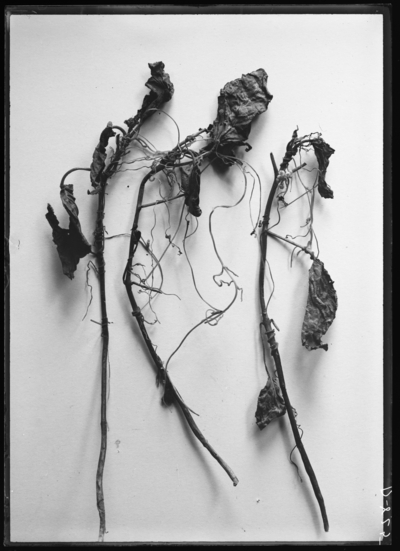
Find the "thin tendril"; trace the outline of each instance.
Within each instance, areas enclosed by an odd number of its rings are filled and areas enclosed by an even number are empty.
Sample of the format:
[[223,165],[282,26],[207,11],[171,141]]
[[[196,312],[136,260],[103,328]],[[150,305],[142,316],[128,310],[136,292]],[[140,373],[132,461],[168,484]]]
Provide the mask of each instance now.
[[[197,217],[192,217],[192,221],[194,219],[196,223],[196,227],[193,231],[193,232],[187,235],[186,238],[187,239],[189,238],[196,233],[199,226],[199,223]],[[186,217],[185,218],[186,220]]]
[[[245,160],[241,160],[242,163],[244,163],[253,171],[257,178],[259,185],[259,207],[257,219],[253,229],[253,230],[252,234],[256,229],[258,225],[261,216],[262,204],[261,197],[262,191],[261,180],[259,175],[252,165],[246,161]],[[253,189],[251,194],[252,195],[253,193]]]
[[145,169],[149,169],[152,167],[150,166],[144,166],[146,165],[134,168],[130,168],[118,169],[117,168],[116,173],[121,173],[129,171],[139,171]]
[[177,129],[178,135],[178,141],[176,146],[181,152],[182,150],[180,144],[180,130],[177,122],[173,119],[174,118],[164,111],[160,109],[154,108],[150,109],[149,108],[147,112],[156,111],[158,111],[162,113],[171,119],[174,123]]
[[152,147],[154,152],[157,152],[157,149],[151,141],[150,143],[150,140],[141,134],[136,134],[138,135],[134,138],[136,139],[140,138],[138,139],[142,140],[148,144],[147,146],[150,150]]
[[256,223],[257,224],[254,224],[251,210],[251,202],[254,190],[255,184],[255,179],[253,175],[251,175],[251,176],[253,180],[250,196],[249,201],[249,211],[251,224],[253,229],[252,228],[252,233],[254,233],[258,223],[258,219]]
[[[298,476],[301,482],[303,482],[302,477],[301,479],[299,468],[297,464],[292,459],[292,455],[294,451],[297,447],[297,445],[295,445],[291,451],[290,454],[289,458],[291,463],[294,465],[297,471]],[[300,437],[301,440],[304,433],[304,432],[300,425],[296,423],[297,427],[301,432]]]
[[132,234],[128,233],[120,233],[122,234],[118,234],[111,236],[103,238],[106,240],[110,240],[113,239],[117,237],[124,236],[129,236]]
[[94,270],[96,275],[98,276],[98,271],[96,267],[92,261],[89,261],[87,265],[86,280],[86,284],[90,289],[90,300],[86,310],[86,312],[82,320],[83,321],[86,317],[93,299],[93,288],[91,284],[89,282],[89,273],[91,268]]
[[[153,232],[156,226],[157,222],[156,208],[154,207],[153,206],[154,222],[153,227],[152,227],[150,232],[151,238],[151,242],[149,246],[149,251],[154,249],[153,248],[154,242],[154,237]],[[151,290],[148,295],[149,297],[148,304],[155,317],[156,321],[160,322],[159,321],[157,315],[153,309],[153,308],[151,303],[152,297],[153,299]],[[154,287],[154,264],[153,255],[151,255],[151,269],[152,267],[151,276],[152,274],[151,281],[151,287]],[[148,279],[147,277],[145,281]]]
[[[167,246],[162,254],[159,259],[159,262],[162,262],[161,261],[168,249],[173,243],[174,240],[179,230],[181,223],[185,206],[185,203],[183,203],[180,216],[178,225],[174,235],[170,240]],[[147,277],[145,281],[149,278],[153,271],[153,269]]]
[[211,220],[214,213],[217,209],[222,208],[229,209],[237,206],[243,200],[246,193],[247,187],[247,178],[245,172],[239,164],[235,163],[235,165],[242,173],[244,177],[244,190],[242,195],[236,203],[232,205],[221,205],[214,207],[209,216],[209,229],[212,240],[215,253],[218,258],[220,262],[222,267],[225,268],[225,266],[220,256],[216,247],[215,240],[212,231],[212,227]]
[[185,219],[187,223],[185,233],[182,244],[183,246],[184,253],[190,269],[192,277],[193,284],[198,295],[203,302],[208,305],[211,309],[215,311],[217,309],[212,305],[208,302],[208,301],[204,299],[198,289],[193,268],[188,256],[186,248],[186,245],[187,233],[190,223],[187,219],[187,214],[185,218]]
[[275,290],[275,285],[270,266],[269,262],[266,258],[266,260],[268,267],[272,283],[272,290],[269,297],[266,307],[266,311],[267,310],[270,302]]
[[[222,310],[216,310],[212,308],[212,313],[204,318],[188,331],[181,341],[177,348],[170,355],[166,363],[165,369],[167,373],[169,363],[172,358],[179,350],[189,335],[198,327],[203,324],[211,324],[210,322],[216,321],[221,319],[223,315],[233,304],[237,300],[238,292],[242,290],[237,284],[230,274],[237,275],[224,264],[217,250],[214,236],[212,232],[212,214],[219,208],[232,208],[238,205],[244,198],[247,188],[247,180],[246,175],[239,163],[235,161],[235,165],[241,170],[244,177],[244,190],[242,195],[236,203],[232,205],[219,205],[212,210],[209,216],[209,230],[212,240],[215,253],[220,262],[222,269],[220,274],[213,276],[213,280],[218,284],[214,278],[221,276],[224,270],[231,280],[228,284],[234,283],[234,295],[230,303]],[[218,285],[221,286],[223,282]]]
[[282,210],[279,207],[279,201],[276,206],[276,208],[278,216],[278,221],[274,224],[273,225],[268,227],[268,230],[270,230],[278,225],[280,225],[279,224],[281,220],[280,210]]
[[316,258],[320,257],[319,256],[320,251],[319,246],[318,240],[316,235],[314,231],[314,236],[316,243],[317,251]]

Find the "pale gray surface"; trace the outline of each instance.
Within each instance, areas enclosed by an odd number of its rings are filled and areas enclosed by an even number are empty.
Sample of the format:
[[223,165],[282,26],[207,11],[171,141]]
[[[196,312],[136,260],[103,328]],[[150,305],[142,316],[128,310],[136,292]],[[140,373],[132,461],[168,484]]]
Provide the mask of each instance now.
[[[272,103],[254,125],[249,140],[254,149],[243,157],[256,168],[262,180],[263,207],[273,178],[269,152],[279,161],[297,124],[301,135],[318,130],[335,150],[326,178],[336,194],[334,201],[319,201],[314,216],[322,258],[335,283],[339,301],[337,318],[326,337],[330,351],[307,352],[301,348],[300,331],[306,301],[308,260],[300,256],[289,266],[290,248],[271,242],[269,252],[276,288],[269,310],[281,331],[277,334],[290,396],[304,432],[304,442],[324,494],[331,530],[324,534],[318,508],[302,465],[300,481],[288,458],[293,442],[287,416],[259,432],[253,416],[259,391],[266,382],[258,326],[257,277],[260,248],[251,233],[248,205],[249,193],[237,210],[218,210],[214,216],[216,242],[228,266],[240,276],[238,282],[244,289],[243,302],[237,302],[215,328],[204,326],[190,337],[169,366],[174,381],[189,406],[199,413],[198,423],[205,436],[236,472],[240,482],[235,489],[222,469],[190,435],[175,408],[162,408],[153,368],[132,318],[121,279],[127,256],[128,240],[122,237],[106,243],[107,287],[110,329],[109,445],[104,476],[108,541],[298,541],[377,540],[381,531],[382,433],[382,16],[32,16],[11,16],[11,511],[12,541],[96,541],[98,529],[94,482],[100,443],[100,328],[89,319],[99,320],[98,285],[92,272],[94,299],[87,318],[81,322],[90,296],[85,284],[86,260],[81,261],[73,282],[64,277],[44,214],[50,201],[64,227],[67,219],[59,200],[59,182],[63,173],[74,166],[89,166],[100,132],[109,120],[120,125],[140,107],[149,73],[146,63],[163,60],[177,91],[165,110],[179,123],[181,138],[214,120],[219,90],[226,82],[263,66],[268,74]],[[235,167],[222,179],[208,169],[202,183],[200,229],[187,246],[203,294],[221,307],[232,297],[232,288],[216,288],[211,277],[220,270],[207,233],[209,209],[218,204],[233,204],[243,191],[243,179]],[[205,307],[194,295],[186,260],[172,251],[165,266],[165,291],[178,293],[183,300],[163,296],[155,302],[161,323],[149,329],[161,357],[167,359],[187,330],[204,316]],[[109,236],[130,230],[140,172],[122,173],[109,188],[105,222]],[[71,175],[86,235],[91,238],[96,199],[88,197],[89,175],[83,172]],[[161,150],[176,144],[176,128],[169,118],[160,115],[142,131]],[[305,211],[300,209],[299,219],[286,216],[280,232],[298,234]],[[153,212],[149,212],[144,238],[149,238]],[[253,207],[255,218],[259,194],[256,186]]]

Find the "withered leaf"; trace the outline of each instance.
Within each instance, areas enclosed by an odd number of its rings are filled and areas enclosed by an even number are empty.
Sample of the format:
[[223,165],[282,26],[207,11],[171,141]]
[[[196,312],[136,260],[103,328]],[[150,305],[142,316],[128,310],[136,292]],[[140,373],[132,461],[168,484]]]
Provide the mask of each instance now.
[[110,137],[115,136],[115,133],[112,129],[112,122],[109,122],[106,127],[102,132],[100,136],[99,142],[94,151],[93,155],[93,159],[90,168],[90,177],[92,185],[95,189],[92,193],[93,194],[97,193],[100,183],[100,177],[105,167],[106,156],[106,149]]
[[286,406],[277,381],[270,378],[269,376],[266,386],[261,391],[259,395],[256,413],[255,415],[257,424],[260,430],[264,428],[274,419],[283,416],[286,412]]
[[308,350],[314,350],[320,348],[328,351],[328,345],[321,342],[321,338],[327,331],[335,318],[338,303],[337,296],[332,280],[324,265],[319,259],[315,259],[309,271],[309,290],[306,310],[301,333],[302,343]]
[[91,247],[82,232],[79,220],[79,211],[73,195],[73,185],[63,185],[61,189],[60,196],[64,207],[68,213],[70,222],[68,230],[60,228],[58,219],[55,215],[52,207],[48,203],[46,218],[53,230],[53,241],[57,246],[57,250],[61,261],[64,274],[73,279],[80,258],[84,257],[91,251]]
[[[267,110],[269,103],[273,97],[267,90],[267,82],[268,76],[264,69],[258,69],[226,84],[219,94],[218,101],[218,106],[217,117],[214,122],[210,131],[210,134],[213,139],[212,146],[217,146],[216,149],[217,156],[226,154],[226,152],[232,150],[226,145],[244,145],[250,133],[252,120],[259,114]],[[232,164],[227,158],[227,164]]]
[[181,167],[181,182],[182,188],[185,194],[185,203],[188,207],[189,212],[194,216],[199,217],[202,212],[199,206],[200,182],[201,173],[197,165],[195,164]]
[[327,183],[325,179],[326,174],[330,156],[336,151],[328,145],[322,138],[312,140],[312,143],[314,150],[318,163],[319,170],[318,183],[318,190],[320,194],[323,198],[333,198],[334,196],[333,191]]
[[319,171],[318,178],[318,191],[323,198],[333,198],[334,196],[333,191],[327,183],[325,179],[330,157],[335,151],[319,136],[310,138],[308,135],[298,139],[297,130],[295,130],[290,141],[287,145],[286,152],[280,167],[281,170],[286,170],[289,163],[297,153],[302,144],[305,142],[312,145],[317,159]]
[[130,130],[150,116],[155,112],[149,109],[159,109],[163,103],[167,102],[171,99],[174,92],[174,87],[168,74],[164,72],[164,63],[160,61],[153,63],[149,63],[148,65],[151,71],[151,76],[146,83],[145,86],[150,89],[150,94],[146,95],[143,101],[142,106],[134,117],[124,121]]

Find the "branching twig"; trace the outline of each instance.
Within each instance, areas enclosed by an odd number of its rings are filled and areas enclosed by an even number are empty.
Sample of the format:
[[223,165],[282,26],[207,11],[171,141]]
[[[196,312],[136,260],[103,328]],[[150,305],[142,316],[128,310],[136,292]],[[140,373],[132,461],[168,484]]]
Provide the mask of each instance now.
[[329,530],[329,525],[323,497],[316,477],[302,442],[301,438],[287,391],[278,346],[275,337],[275,332],[272,326],[271,320],[268,315],[264,295],[265,264],[266,264],[268,229],[272,203],[280,181],[279,174],[273,155],[271,153],[271,159],[274,169],[275,178],[268,198],[263,220],[260,238],[261,258],[259,276],[259,295],[262,317],[262,323],[275,365],[280,387],[285,403],[295,441],[307,473],[309,477],[317,500],[319,504],[324,525],[325,532]]
[[232,470],[216,452],[206,440],[193,419],[189,409],[172,383],[170,376],[165,369],[162,361],[157,354],[145,327],[144,318],[138,306],[132,291],[131,277],[132,261],[141,238],[141,234],[138,227],[140,212],[142,208],[145,186],[152,176],[169,166],[175,167],[180,165],[175,162],[180,159],[182,154],[182,149],[187,143],[191,143],[197,135],[201,134],[205,130],[201,130],[196,134],[190,136],[181,142],[156,166],[143,179],[139,189],[138,197],[131,234],[128,259],[124,274],[123,279],[132,309],[132,314],[135,318],[143,337],[148,350],[153,360],[157,370],[157,381],[162,382],[165,388],[164,399],[165,404],[169,404],[176,402],[179,406],[190,428],[195,436],[224,469],[232,480],[234,485],[237,485],[238,479]]
[[269,235],[277,239],[282,240],[298,248],[304,252],[310,255],[311,259],[315,258],[314,254],[306,247],[304,247],[300,245],[295,242],[268,230],[267,231],[268,235]]

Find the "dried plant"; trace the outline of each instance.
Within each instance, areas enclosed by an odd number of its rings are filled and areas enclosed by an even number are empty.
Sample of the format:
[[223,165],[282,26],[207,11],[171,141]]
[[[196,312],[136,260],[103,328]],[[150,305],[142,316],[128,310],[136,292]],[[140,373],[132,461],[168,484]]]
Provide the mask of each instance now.
[[[322,138],[320,134],[313,134],[299,138],[296,130],[287,146],[286,153],[278,170],[273,155],[271,156],[275,177],[267,202],[261,226],[260,244],[261,248],[261,258],[259,274],[259,295],[262,318],[260,326],[263,342],[267,341],[275,366],[275,370],[265,362],[268,378],[266,386],[260,393],[256,413],[256,422],[260,429],[265,428],[273,419],[283,416],[287,411],[295,441],[321,510],[325,531],[330,530],[323,497],[316,477],[304,447],[296,420],[297,413],[291,405],[286,387],[278,345],[275,336],[276,323],[268,316],[268,305],[265,301],[264,285],[265,281],[265,269],[267,261],[267,236],[287,242],[296,249],[309,255],[313,261],[309,274],[309,293],[302,331],[302,344],[309,350],[320,348],[327,350],[328,346],[321,343],[321,338],[326,332],[335,318],[337,306],[337,298],[333,283],[322,262],[317,258],[312,249],[315,236],[313,225],[313,216],[315,193],[316,188],[322,198],[333,198],[333,193],[325,179],[329,158],[335,152]],[[278,221],[274,226],[278,225],[281,217],[280,211],[285,210],[300,199],[306,197],[309,205],[309,214],[306,221],[307,232],[302,237],[309,237],[305,246],[271,231],[270,221],[272,205],[275,198],[278,215]],[[318,164],[317,175],[314,184],[309,188],[300,182],[305,191],[289,203],[285,201],[293,177],[299,177],[300,172],[307,163],[302,163],[289,171],[289,163],[309,148],[313,148]]]
[[[69,229],[60,228],[52,207],[48,205],[47,219],[51,227],[64,274],[73,279],[79,260],[90,254],[94,260],[88,262],[86,281],[89,285],[89,270],[94,269],[100,283],[102,346],[101,377],[101,446],[96,479],[97,504],[100,520],[99,541],[105,541],[106,519],[103,488],[103,476],[107,446],[107,372],[109,341],[105,273],[105,241],[118,236],[105,237],[104,221],[107,191],[111,178],[127,170],[140,170],[131,166],[142,161],[149,164],[149,170],[140,183],[130,232],[119,234],[129,236],[128,258],[123,274],[123,281],[132,313],[156,369],[156,383],[163,386],[162,403],[167,406],[177,405],[193,434],[224,469],[236,487],[238,480],[236,475],[205,438],[193,417],[194,412],[187,405],[171,379],[168,365],[192,333],[203,324],[216,325],[241,295],[242,290],[236,280],[237,276],[227,265],[223,259],[213,232],[213,216],[217,209],[233,208],[240,204],[247,192],[249,176],[261,186],[257,172],[234,152],[238,146],[252,147],[247,143],[254,117],[266,111],[272,98],[267,89],[267,73],[261,68],[226,84],[219,95],[217,114],[214,122],[181,140],[177,123],[161,107],[173,97],[174,87],[161,61],[149,65],[152,74],[146,84],[150,90],[137,114],[125,121],[126,128],[108,123],[102,132],[89,168],[72,168],[61,179],[61,201],[70,218]],[[310,291],[302,334],[303,343],[308,349],[325,348],[320,339],[334,319],[337,301],[331,280],[323,265],[312,251],[314,191],[317,187],[322,197],[333,197],[332,192],[325,179],[329,158],[333,151],[318,134],[299,138],[295,131],[278,172],[273,159],[275,178],[268,200],[263,220],[259,222],[261,210],[253,228],[254,235],[258,224],[261,228],[260,298],[264,334],[275,362],[276,371],[268,368],[268,382],[260,394],[256,415],[258,427],[263,428],[275,418],[288,413],[297,445],[319,501],[326,530],[328,525],[322,495],[304,449],[284,382],[281,364],[271,320],[268,316],[264,296],[265,267],[268,235],[288,242],[310,255],[314,262],[310,272]],[[232,297],[223,308],[216,307],[199,292],[193,267],[187,253],[187,240],[196,232],[202,212],[200,206],[201,176],[212,164],[238,168],[243,176],[244,184],[242,194],[234,204],[214,206],[208,217],[208,226],[215,254],[220,264],[220,272],[212,277],[217,286],[232,286]],[[165,362],[158,355],[146,326],[159,321],[153,306],[155,298],[164,295],[162,260],[170,248],[185,256],[189,266],[195,291],[207,307],[206,315],[187,331]],[[308,147],[313,147],[318,161],[317,181],[312,188],[305,191],[310,207],[308,226],[309,241],[306,247],[271,232],[269,221],[273,200],[277,193],[278,209],[286,206],[285,196],[292,177],[305,163],[289,172],[288,163]],[[83,235],[72,185],[64,184],[68,175],[77,170],[89,171],[92,189],[87,195],[98,198],[93,245]],[[142,134],[142,125],[156,112],[170,117],[178,128],[178,144],[169,151],[160,151]],[[168,243],[161,254],[156,253],[153,232],[157,223],[157,208],[167,208],[169,224],[164,233]],[[150,231],[150,240],[143,237],[149,232],[140,216],[146,208],[153,208],[154,224]],[[157,199],[145,202],[145,194],[149,182],[159,182]],[[170,205],[174,200],[181,203],[177,220],[171,221]],[[150,266],[136,260],[139,247],[147,256]],[[131,158],[130,153],[133,146],[141,151],[142,157]],[[115,139],[115,148],[107,155],[109,139]],[[145,307],[152,313],[153,320],[145,319]],[[177,242],[180,228],[185,230],[182,240]],[[138,294],[147,297],[141,306]],[[160,176],[167,187],[167,192],[162,188]],[[200,140],[207,143],[198,148]]]

